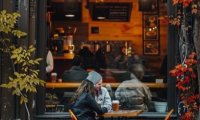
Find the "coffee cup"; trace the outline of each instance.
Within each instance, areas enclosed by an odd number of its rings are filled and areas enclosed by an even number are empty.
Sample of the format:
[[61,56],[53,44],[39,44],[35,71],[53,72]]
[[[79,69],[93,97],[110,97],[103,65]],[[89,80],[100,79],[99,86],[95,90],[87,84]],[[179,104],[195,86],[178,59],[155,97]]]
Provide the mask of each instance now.
[[119,111],[119,100],[114,100],[113,99],[112,104],[113,111]]
[[56,82],[57,78],[57,73],[51,73],[51,80],[52,82]]

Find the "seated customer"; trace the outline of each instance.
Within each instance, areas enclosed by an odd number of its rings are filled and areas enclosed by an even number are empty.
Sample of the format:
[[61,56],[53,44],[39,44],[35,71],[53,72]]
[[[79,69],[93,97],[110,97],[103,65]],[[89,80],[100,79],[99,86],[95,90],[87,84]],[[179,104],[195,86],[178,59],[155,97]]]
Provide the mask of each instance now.
[[104,87],[102,87],[102,76],[98,73],[95,71],[91,71],[86,79],[92,81],[95,86],[95,89],[96,93],[95,98],[97,102],[97,103],[101,105],[101,107],[106,107],[109,112],[112,108],[112,105],[111,98],[106,88]]
[[133,64],[132,67],[131,72],[132,72],[131,76],[131,80],[128,80],[124,81],[120,84],[115,92],[115,98],[119,100],[121,105],[122,109],[140,109],[146,111],[148,111],[148,107],[152,96],[150,91],[148,87],[141,82],[140,79],[143,77],[144,73],[143,66],[140,64]]
[[72,66],[69,70],[65,70],[62,76],[63,81],[66,82],[80,82],[85,79],[88,75],[88,72],[82,68],[81,63],[82,65],[82,58],[79,56],[75,56],[72,62]]
[[73,98],[72,99],[72,110],[75,114],[78,119],[79,120],[96,120],[96,114],[103,114],[109,110],[105,107],[101,107],[100,104],[99,106],[95,99],[95,94],[96,94],[94,86],[94,81],[89,80],[85,79],[87,80],[83,80],[80,86],[77,90]]

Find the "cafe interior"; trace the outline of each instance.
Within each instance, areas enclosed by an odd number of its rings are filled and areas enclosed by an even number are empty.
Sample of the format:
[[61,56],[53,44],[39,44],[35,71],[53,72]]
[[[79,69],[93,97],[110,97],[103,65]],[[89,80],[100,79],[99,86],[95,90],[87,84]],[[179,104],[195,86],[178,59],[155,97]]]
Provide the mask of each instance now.
[[[168,21],[164,17],[174,14],[177,9],[173,6],[171,0],[17,0],[14,2],[10,0],[3,0],[0,4],[0,8],[10,11],[18,10],[21,15],[18,25],[22,30],[27,32],[29,37],[27,38],[28,42],[22,43],[23,45],[36,44],[37,56],[41,57],[45,59],[48,49],[53,54],[53,70],[47,74],[44,69],[47,64],[45,60],[38,67],[40,71],[40,77],[46,82],[44,86],[37,88],[37,93],[29,96],[31,101],[28,105],[34,107],[31,110],[31,118],[38,120],[62,120],[71,119],[69,114],[70,100],[81,83],[72,79],[68,80],[63,80],[63,73],[71,68],[75,57],[80,55],[80,51],[87,48],[94,57],[98,51],[102,52],[98,59],[94,60],[94,66],[89,66],[85,71],[96,70],[103,76],[103,86],[107,88],[112,100],[115,100],[115,92],[121,83],[131,79],[131,68],[133,64],[141,64],[144,71],[144,76],[138,81],[148,88],[151,94],[151,99],[148,110],[139,113],[133,117],[131,116],[124,118],[134,120],[161,120],[165,119],[169,112],[173,110],[170,114],[171,119],[178,119],[180,115],[180,110],[181,102],[178,102],[178,92],[176,86],[176,82],[175,78],[170,76],[169,71],[176,65],[180,49],[177,48],[178,44],[174,39],[178,38],[177,29],[170,25]],[[27,116],[24,108],[17,103],[18,99],[8,94],[4,89],[0,92],[1,112],[2,119],[8,117],[26,119]],[[0,54],[1,59],[0,64],[1,68],[0,73],[0,78],[5,80],[6,66],[10,64],[5,62]],[[103,119],[123,119],[123,117],[110,116]],[[129,83],[130,87],[140,87],[135,83]],[[11,110],[12,115],[3,114],[7,110]],[[130,110],[130,109],[121,107],[120,109]],[[3,106],[9,106],[4,109]],[[15,107],[14,111],[11,107]],[[91,63],[88,58],[89,63]]]
[[[62,80],[62,76],[65,70],[70,69],[72,60],[71,60],[83,47],[87,46],[94,55],[100,48],[105,59],[99,58],[101,63],[106,65],[100,66],[99,71],[103,77],[103,85],[110,84],[114,92],[121,82],[130,79],[130,73],[129,68],[134,62],[134,56],[139,56],[138,60],[145,68],[145,72],[144,77],[140,80],[149,87],[150,87],[156,101],[164,102],[165,105],[167,101],[167,94],[165,93],[167,88],[166,81],[164,81],[164,75],[160,73],[163,60],[167,53],[167,24],[159,22],[159,15],[167,15],[166,3],[163,1],[158,3],[155,1],[148,3],[141,3],[144,1],[88,1],[83,2],[78,1],[74,3],[69,0],[63,2],[56,0],[52,0],[49,4],[49,32],[51,33],[49,41],[50,45],[50,49],[53,53],[54,57],[54,68],[53,72],[57,73],[57,83],[52,83],[50,79],[46,85],[48,95],[55,95],[59,100],[55,100],[55,102],[62,102],[64,96],[64,103],[67,103],[67,98],[74,94],[74,87],[77,87],[73,80]],[[124,53],[129,61],[121,60],[114,62],[121,53],[123,47],[124,49]],[[74,14],[76,17],[66,17],[69,13]],[[163,91],[162,95],[157,91]],[[55,111],[50,108],[49,111]],[[80,6],[84,3],[84,7]]]

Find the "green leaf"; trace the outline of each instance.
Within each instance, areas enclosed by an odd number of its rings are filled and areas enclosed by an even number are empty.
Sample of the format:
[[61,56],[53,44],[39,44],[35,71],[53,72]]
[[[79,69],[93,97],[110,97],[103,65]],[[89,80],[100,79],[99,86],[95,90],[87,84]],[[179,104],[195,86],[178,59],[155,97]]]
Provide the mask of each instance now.
[[20,99],[20,104],[27,103],[28,101],[27,97],[21,96]]
[[[30,45],[27,50],[26,46],[17,46],[21,44],[12,44],[14,43],[18,43],[18,41],[13,42],[12,37],[13,36],[20,38],[25,36],[28,34],[20,30],[15,29],[15,25],[17,22],[19,16],[20,18],[20,14],[16,12],[11,13],[7,13],[7,11],[6,10],[2,10],[1,12],[0,10],[0,31],[2,35],[1,37],[0,35],[0,43],[4,46],[0,48],[0,50],[9,55],[11,60],[14,67],[18,67],[14,73],[14,75],[8,77],[9,80],[8,83],[2,84],[0,86],[1,87],[13,90],[12,91],[12,94],[20,97],[20,103],[27,103],[28,99],[26,94],[32,92],[37,92],[36,86],[39,85],[44,86],[45,82],[38,77],[39,70],[35,70],[35,65],[39,64],[39,61],[43,60],[40,58],[34,58],[35,50],[37,49],[33,46],[35,45]],[[8,36],[10,37],[8,39],[7,35]]]

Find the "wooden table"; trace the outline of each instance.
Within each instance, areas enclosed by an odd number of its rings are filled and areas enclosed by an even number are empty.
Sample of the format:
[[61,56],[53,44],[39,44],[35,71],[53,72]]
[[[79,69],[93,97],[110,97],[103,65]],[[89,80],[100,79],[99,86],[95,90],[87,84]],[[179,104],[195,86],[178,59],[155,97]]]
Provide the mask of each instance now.
[[101,115],[97,115],[100,117],[107,118],[119,118],[120,120],[120,118],[135,117],[139,115],[139,114],[143,112],[142,110],[121,110],[117,111],[112,111]]
[[[80,86],[80,83],[66,83],[68,82],[63,83],[59,83],[47,82],[46,84],[46,88],[76,88]],[[165,88],[168,86],[164,83],[143,83],[146,85],[150,88]],[[106,84],[110,84],[112,88],[116,88],[121,84],[119,83],[103,83],[103,86],[106,86]],[[127,84],[128,87],[140,87],[136,84]]]

